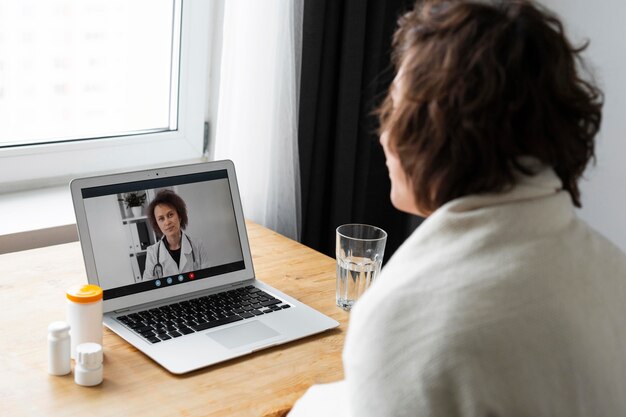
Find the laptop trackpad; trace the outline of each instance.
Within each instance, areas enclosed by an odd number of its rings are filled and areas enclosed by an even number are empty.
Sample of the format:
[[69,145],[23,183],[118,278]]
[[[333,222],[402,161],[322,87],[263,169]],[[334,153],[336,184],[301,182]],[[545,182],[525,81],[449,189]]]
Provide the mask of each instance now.
[[211,338],[225,347],[231,349],[250,344],[266,339],[274,337],[280,334],[270,327],[258,321],[252,321],[243,324],[206,334]]

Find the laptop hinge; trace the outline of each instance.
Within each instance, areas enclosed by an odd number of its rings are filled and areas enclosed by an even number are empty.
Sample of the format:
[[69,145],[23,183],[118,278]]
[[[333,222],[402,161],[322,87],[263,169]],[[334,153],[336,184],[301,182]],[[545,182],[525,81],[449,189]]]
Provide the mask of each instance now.
[[254,281],[254,279],[248,279],[250,280],[238,281],[240,282],[230,284],[230,287],[238,287],[242,285],[243,284],[248,284]]

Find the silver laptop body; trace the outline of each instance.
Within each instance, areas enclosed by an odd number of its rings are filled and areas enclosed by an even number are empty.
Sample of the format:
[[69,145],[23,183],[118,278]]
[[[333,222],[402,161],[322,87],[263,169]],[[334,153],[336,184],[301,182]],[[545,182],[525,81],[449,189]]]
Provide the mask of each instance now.
[[[339,323],[285,294],[259,281],[255,277],[234,166],[230,160],[204,163],[77,179],[70,184],[79,235],[89,283],[98,285],[104,289],[104,324],[113,331],[172,373],[181,374],[269,347],[289,342],[336,327]],[[179,217],[181,236],[178,264],[174,261],[176,253],[167,244],[167,236],[173,229],[164,219],[172,213],[162,215],[156,208],[173,208],[168,204],[157,204],[153,211],[160,216],[155,227],[146,210],[150,202],[166,193],[175,194],[183,201],[187,219],[184,229]],[[143,206],[131,208],[132,199],[143,201]],[[225,305],[224,298],[228,302],[235,299],[235,309]],[[218,307],[212,306],[216,299],[220,302]],[[164,316],[167,323],[158,323]]]

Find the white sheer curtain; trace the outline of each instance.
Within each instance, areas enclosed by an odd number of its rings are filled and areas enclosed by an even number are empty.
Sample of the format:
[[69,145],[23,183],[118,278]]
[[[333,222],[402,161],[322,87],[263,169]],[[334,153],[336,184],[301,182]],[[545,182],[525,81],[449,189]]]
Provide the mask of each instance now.
[[224,16],[218,111],[214,155],[216,159],[232,159],[236,167],[245,216],[282,234],[295,239],[300,238],[300,187],[297,139],[298,101],[302,10],[302,0],[227,0],[224,4]]

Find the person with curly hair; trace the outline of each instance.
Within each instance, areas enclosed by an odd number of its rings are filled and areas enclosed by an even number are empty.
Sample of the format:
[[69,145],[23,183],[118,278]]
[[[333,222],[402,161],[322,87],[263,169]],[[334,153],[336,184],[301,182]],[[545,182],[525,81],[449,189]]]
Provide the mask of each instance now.
[[158,192],[147,208],[147,213],[150,223],[158,238],[156,243],[147,248],[147,253],[143,279],[147,280],[178,275],[182,273],[200,270],[209,267],[209,255],[202,241],[191,237],[185,232],[188,222],[187,206],[183,199],[173,191],[165,189]]
[[325,415],[321,408],[335,415],[367,417],[394,416],[491,416],[578,417],[626,415],[626,254],[577,217],[575,207],[581,207],[579,181],[594,153],[594,141],[601,123],[602,93],[582,74],[581,48],[574,47],[565,36],[562,24],[554,14],[529,0],[473,1],[419,1],[414,9],[401,18],[393,42],[396,76],[379,111],[381,139],[392,185],[391,200],[397,209],[427,218],[396,252],[377,280],[353,308],[343,356],[345,381],[311,388],[292,410],[291,416]]

